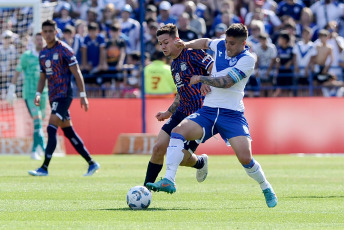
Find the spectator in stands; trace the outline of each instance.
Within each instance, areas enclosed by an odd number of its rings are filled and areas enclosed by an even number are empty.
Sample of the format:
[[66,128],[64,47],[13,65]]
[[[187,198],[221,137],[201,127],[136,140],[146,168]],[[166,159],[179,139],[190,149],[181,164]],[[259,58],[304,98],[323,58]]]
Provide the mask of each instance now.
[[107,70],[103,72],[107,74],[105,76],[102,80],[102,83],[106,89],[105,95],[110,96],[109,91],[113,79],[115,82],[115,90],[119,90],[119,86],[123,79],[123,67],[126,56],[125,48],[126,44],[124,40],[120,38],[121,30],[120,24],[116,23],[111,26],[110,31],[110,38],[106,45],[106,50],[105,55]]
[[231,0],[224,0],[221,2],[220,9],[219,8],[220,12],[218,15],[217,14],[213,22],[211,29],[211,33],[213,33],[215,28],[217,24],[223,23],[227,25],[227,27],[234,23],[240,23],[240,18],[237,16],[233,14],[233,10],[234,6]]
[[76,34],[77,34],[82,38],[84,39],[87,35],[88,34],[87,27],[87,26],[86,22],[80,19],[78,19],[77,21],[76,19],[75,26]]
[[70,15],[71,7],[72,6],[68,3],[65,3],[61,8],[60,15],[61,16],[54,19],[56,21],[58,29],[59,28],[62,32],[66,26],[69,25],[74,26],[74,22]]
[[292,52],[293,48],[290,44],[290,36],[288,32],[286,31],[282,31],[278,37],[277,56],[276,71],[277,69],[276,84],[277,88],[274,93],[272,97],[285,96],[292,96],[292,92],[289,88],[293,86],[293,72],[292,68],[293,60],[293,54]]
[[262,91],[262,96],[271,96],[272,94],[272,82],[271,73],[275,64],[277,56],[277,51],[276,47],[273,43],[269,42],[270,36],[266,33],[261,33],[259,36],[259,42],[254,48],[254,53],[256,53],[257,57],[257,61],[255,67],[255,77],[260,79],[258,80],[260,80],[263,92]]
[[7,86],[14,73],[14,70],[18,54],[16,49],[14,45],[12,44],[13,42],[12,38],[13,34],[10,30],[5,30],[2,34],[2,45],[0,45],[0,91],[1,89],[0,95],[0,99],[5,99]]
[[75,29],[73,26],[69,25],[68,25],[64,28],[63,33],[63,38],[62,40],[68,44],[73,50],[76,57],[78,61],[78,63],[82,63],[82,53],[81,51],[84,40],[79,34],[75,34]]
[[114,4],[110,3],[105,6],[105,7],[102,14],[102,21],[101,19],[102,28],[104,28],[106,36],[106,38],[109,38],[110,29],[114,22],[116,18],[115,12],[116,13]]
[[[280,28],[282,31],[286,31],[290,36],[290,40],[289,44],[292,46],[294,46],[297,38],[296,37],[296,24],[294,20],[291,16],[286,15],[282,17],[282,24]],[[279,33],[277,31],[277,38]]]
[[185,4],[185,12],[189,14],[190,20],[190,28],[192,28],[198,35],[198,37],[203,37],[206,33],[206,25],[204,19],[200,17],[196,14],[196,6],[194,2],[192,1],[187,1]]
[[156,36],[156,31],[158,30],[159,26],[157,22],[153,22],[149,24],[148,23],[149,39],[146,41],[145,46],[145,51],[149,53],[151,57],[152,55],[153,57],[153,52],[154,54],[157,50],[158,42]]
[[186,1],[184,0],[174,0],[170,10],[170,15],[174,17],[178,18],[182,15],[181,14],[185,12],[186,5],[185,4]]
[[[260,78],[255,76],[255,73],[253,73],[250,77],[245,87],[244,93],[245,93],[244,97],[259,97],[260,95],[260,91],[261,85]],[[254,56],[253,57],[257,60],[257,55],[252,48],[252,44],[249,42],[246,43],[246,44],[249,48],[250,53]]]
[[139,49],[140,33],[140,23],[134,19],[130,18],[130,15],[133,11],[131,6],[127,4],[122,8],[121,14],[121,18],[117,21],[121,24],[122,33],[128,37],[128,43],[126,47],[126,52],[129,53],[140,50]]
[[198,0],[196,4],[196,13],[199,17],[204,19],[205,21],[207,30],[206,35],[208,37],[212,35],[208,32],[210,32],[214,19],[215,10],[214,1],[210,0]]
[[[99,28],[97,23],[92,22],[88,26],[88,35],[85,37],[83,46],[82,47],[82,70],[85,71],[90,75],[86,76],[85,74],[85,84],[91,84],[91,86],[96,87],[96,84],[100,85],[102,83],[100,78],[94,75],[96,73],[105,69],[106,69],[105,58],[104,60],[105,54],[105,39],[103,35],[99,33]],[[94,96],[90,90],[90,95]]]
[[[126,98],[139,98],[141,93],[140,89],[141,83],[140,81],[141,77],[141,56],[140,52],[135,52],[128,55],[126,67],[127,70],[124,75],[123,84],[123,88],[121,93],[121,97]],[[149,54],[145,54],[145,59],[146,61],[150,60],[150,58]]]
[[170,14],[171,4],[167,1],[161,1],[159,5],[159,14],[157,19],[158,23],[162,23],[166,25],[167,24],[169,23],[176,24],[177,20],[178,19],[171,15]]
[[190,19],[189,15],[190,14],[184,13],[179,17],[178,24],[179,38],[183,40],[184,41],[190,41],[199,38],[197,33],[190,27]]
[[146,7],[145,18],[147,22],[147,19],[154,19],[152,20],[157,21],[157,9],[155,5],[149,5]]
[[100,20],[96,19],[98,18],[98,14],[95,8],[90,8],[87,12],[87,24],[89,25],[90,23],[94,23],[98,24],[98,28],[101,32],[102,31],[105,29],[103,28],[102,27],[102,23],[101,25]]
[[212,39],[223,39],[225,37],[225,33],[228,27],[226,27],[228,26],[222,23],[221,23],[219,24],[215,27],[214,36]]
[[[264,34],[265,34],[265,30],[264,23],[260,20],[253,19],[250,24],[249,29],[250,34],[248,38],[247,37],[247,42],[251,43],[254,51],[254,45],[255,47],[258,43],[259,45],[259,35]],[[271,42],[271,40],[269,36],[268,38],[268,42]]]
[[285,15],[291,16],[296,22],[300,21],[302,9],[306,6],[301,2],[303,1],[293,0],[282,0],[278,5],[277,11],[276,14],[277,16],[281,17]]
[[306,7],[302,10],[300,22],[296,24],[296,33],[297,37],[301,37],[302,31],[303,31],[303,27],[309,27],[312,29],[313,33],[311,40],[314,41],[317,39],[318,31],[319,30],[318,26],[314,22],[313,17],[313,13],[310,8]]
[[104,0],[106,4],[110,3],[114,4],[116,12],[116,16],[119,17],[121,12],[121,10],[125,5],[127,3],[126,0]]
[[152,63],[146,66],[144,70],[145,78],[145,92],[147,96],[152,97],[167,97],[174,98],[176,92],[176,88],[171,72],[171,67],[162,61],[164,59],[164,55],[161,51],[156,51],[152,57]]
[[[301,86],[301,89],[298,89],[298,95],[301,96],[305,96],[309,95],[309,94],[306,87],[308,87],[310,83],[308,79],[309,79],[309,75],[310,71],[309,71],[311,64],[311,58],[313,58],[317,53],[317,51],[314,44],[311,40],[313,30],[309,27],[303,27],[302,38],[302,40],[297,42],[295,46],[294,45],[293,50],[294,58],[293,56],[294,67],[294,71],[297,79],[298,87]],[[305,87],[305,89],[302,88]]]
[[331,21],[339,21],[339,19],[343,16],[344,12],[344,4],[338,2],[334,0],[324,0],[320,1],[316,1],[312,6],[311,4],[310,8],[315,16],[316,20],[317,26],[321,29],[325,28],[326,24],[327,24]]
[[[94,17],[96,18],[92,19],[92,22],[100,22],[102,17],[102,12],[104,8],[104,2],[102,1],[95,0],[92,0],[88,1],[86,6],[82,8],[81,15],[80,17],[82,20],[89,21],[89,17]],[[90,16],[90,12],[95,15]]]

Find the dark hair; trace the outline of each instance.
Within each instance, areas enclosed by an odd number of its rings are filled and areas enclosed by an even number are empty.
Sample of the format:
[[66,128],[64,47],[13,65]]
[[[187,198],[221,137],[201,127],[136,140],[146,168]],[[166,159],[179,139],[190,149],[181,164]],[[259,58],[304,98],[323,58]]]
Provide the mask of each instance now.
[[50,26],[54,27],[55,31],[57,29],[57,25],[55,21],[51,19],[49,19],[45,21],[42,23],[42,30],[44,26]]
[[37,36],[42,36],[42,33],[40,32],[38,32],[34,35]]
[[153,61],[156,60],[161,60],[165,58],[163,57],[165,57],[163,53],[159,51],[155,51],[152,55],[152,59]]
[[229,27],[226,32],[226,36],[231,37],[242,38],[247,39],[248,35],[248,30],[246,26],[241,23],[235,23],[230,26]]
[[88,30],[97,30],[99,28],[98,24],[94,22],[90,22],[88,25]]
[[157,37],[164,34],[168,34],[170,37],[174,38],[179,37],[178,30],[176,26],[177,25],[175,25],[171,23],[170,23],[166,25],[164,25],[158,29],[156,35],[157,33]]
[[304,26],[302,32],[303,33],[304,32],[308,32],[309,34],[313,34],[313,32],[312,28],[308,27],[309,26]]
[[75,32],[75,28],[71,25],[66,25],[64,29],[63,28],[63,33],[69,33],[73,34]]
[[290,40],[290,36],[288,32],[286,31],[281,31],[279,35],[277,36],[280,38],[281,38],[285,39],[288,44]]
[[117,31],[121,30],[121,28],[120,24],[116,23],[115,23],[111,25],[110,30],[113,31],[117,32]]

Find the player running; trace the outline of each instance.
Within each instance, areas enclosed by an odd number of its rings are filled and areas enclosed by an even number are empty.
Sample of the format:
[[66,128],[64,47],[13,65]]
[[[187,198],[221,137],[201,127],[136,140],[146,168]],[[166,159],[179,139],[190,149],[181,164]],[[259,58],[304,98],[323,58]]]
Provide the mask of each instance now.
[[[173,59],[171,66],[172,75],[177,88],[177,94],[174,101],[167,111],[157,113],[156,117],[159,122],[169,118],[169,120],[163,126],[158,135],[157,140],[153,148],[153,152],[150,160],[148,164],[144,186],[149,182],[154,182],[162,168],[172,129],[176,127],[184,118],[201,108],[203,103],[203,96],[201,95],[201,83],[190,85],[190,78],[194,75],[207,75],[207,72],[212,70],[213,60],[211,56],[206,54],[203,50],[194,50],[175,47],[174,43],[178,39],[178,30],[176,26],[172,24],[168,24],[161,27],[157,32],[158,42],[165,56],[169,57]],[[178,165],[193,167],[197,169],[196,178],[198,182],[202,182],[206,179],[208,172],[208,157],[205,153],[198,157],[194,153],[198,145],[194,140],[183,143],[182,158]],[[206,94],[206,87],[202,91]],[[152,186],[151,189],[156,190]]]
[[33,120],[34,127],[33,138],[33,143],[32,147],[31,158],[35,160],[42,160],[37,151],[39,147],[45,152],[45,146],[44,135],[42,125],[43,121],[42,120],[45,116],[46,108],[46,104],[48,97],[48,92],[46,86],[44,89],[41,96],[41,102],[39,108],[34,104],[34,100],[38,82],[40,77],[39,57],[38,59],[39,52],[43,49],[43,39],[41,33],[36,33],[34,39],[35,49],[26,51],[20,56],[20,61],[16,67],[16,71],[13,77],[9,86],[7,95],[6,99],[12,105],[17,97],[15,93],[16,89],[16,84],[19,76],[21,72],[24,72],[24,79],[22,95],[27,107],[30,114]]
[[203,108],[192,114],[185,119],[176,127],[172,130],[170,142],[167,151],[167,158],[166,162],[167,168],[165,176],[162,180],[156,183],[146,183],[149,189],[171,193],[176,192],[175,181],[176,173],[179,165],[183,158],[182,150],[184,145],[184,140],[197,140],[200,142],[204,142],[215,134],[219,133],[226,143],[232,146],[239,161],[243,166],[248,175],[259,183],[264,194],[267,206],[271,208],[277,206],[277,198],[271,185],[267,180],[259,163],[253,159],[251,149],[251,139],[248,124],[243,114],[244,110],[243,98],[245,86],[254,69],[255,63],[255,59],[246,46],[246,40],[248,36],[248,32],[246,26],[237,23],[232,25],[227,29],[225,39],[218,39],[212,40],[205,38],[184,43],[183,41],[177,41],[177,46],[182,47],[198,49],[204,49],[209,48],[215,52],[215,62],[211,76],[196,75],[191,78],[190,84],[198,84],[201,82],[211,86],[211,92],[206,95]]
[[73,74],[80,92],[80,98],[81,106],[87,113],[89,105],[86,96],[84,83],[82,75],[80,71],[78,63],[70,47],[56,38],[57,32],[56,22],[52,20],[46,20],[42,25],[42,35],[47,44],[47,46],[39,53],[40,69],[41,73],[34,102],[38,107],[41,102],[41,95],[47,79],[48,81],[48,90],[51,109],[51,115],[49,120],[49,124],[47,128],[48,137],[48,141],[45,152],[45,158],[42,166],[36,170],[30,171],[28,173],[34,176],[48,176],[48,167],[57,143],[57,131],[58,127],[61,127],[65,135],[70,141],[73,146],[82,157],[87,161],[89,165],[87,173],[83,176],[91,176],[100,168],[99,164],[93,160],[88,151],[85,147],[80,137],[74,131],[68,109],[72,101],[72,87],[71,83],[72,77]]

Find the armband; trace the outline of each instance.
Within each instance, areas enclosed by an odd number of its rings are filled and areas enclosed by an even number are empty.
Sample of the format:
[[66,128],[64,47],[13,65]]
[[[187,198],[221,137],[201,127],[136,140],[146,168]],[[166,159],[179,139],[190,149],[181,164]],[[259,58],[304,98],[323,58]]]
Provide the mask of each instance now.
[[86,96],[86,92],[80,92],[80,97],[81,97],[85,98]]
[[239,82],[241,80],[246,77],[245,73],[240,70],[236,68],[231,68],[229,72],[228,73],[229,76],[233,79],[235,83]]
[[36,96],[41,96],[41,93],[40,92],[36,92]]

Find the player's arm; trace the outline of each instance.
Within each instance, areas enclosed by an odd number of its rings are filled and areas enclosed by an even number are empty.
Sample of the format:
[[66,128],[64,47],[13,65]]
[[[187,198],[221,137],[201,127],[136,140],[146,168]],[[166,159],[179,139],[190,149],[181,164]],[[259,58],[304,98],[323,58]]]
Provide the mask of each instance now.
[[76,64],[69,67],[71,71],[75,78],[76,83],[80,93],[80,96],[81,108],[85,107],[84,108],[87,113],[89,107],[87,97],[86,98],[85,86],[84,82],[83,77],[78,64]]
[[46,74],[42,72],[40,74],[40,78],[38,82],[36,94],[34,101],[35,105],[38,106],[40,105],[41,96],[41,92],[42,93],[45,86],[46,80]]
[[187,42],[182,41],[184,40],[178,39],[175,41],[175,45],[179,48],[184,48],[201,49],[209,49],[209,44],[211,41],[211,39],[207,38],[199,38],[201,39],[197,39]]
[[172,116],[172,114],[176,112],[178,107],[180,103],[180,97],[178,93],[177,93],[175,97],[174,101],[170,107],[169,107],[167,111],[163,112],[158,112],[155,117],[156,117],[158,121],[162,121]]
[[233,76],[228,75],[221,77],[217,77],[215,78],[210,76],[194,75],[190,80],[190,85],[199,83],[200,82],[214,87],[221,88],[229,88],[235,84],[237,82],[231,77]]

